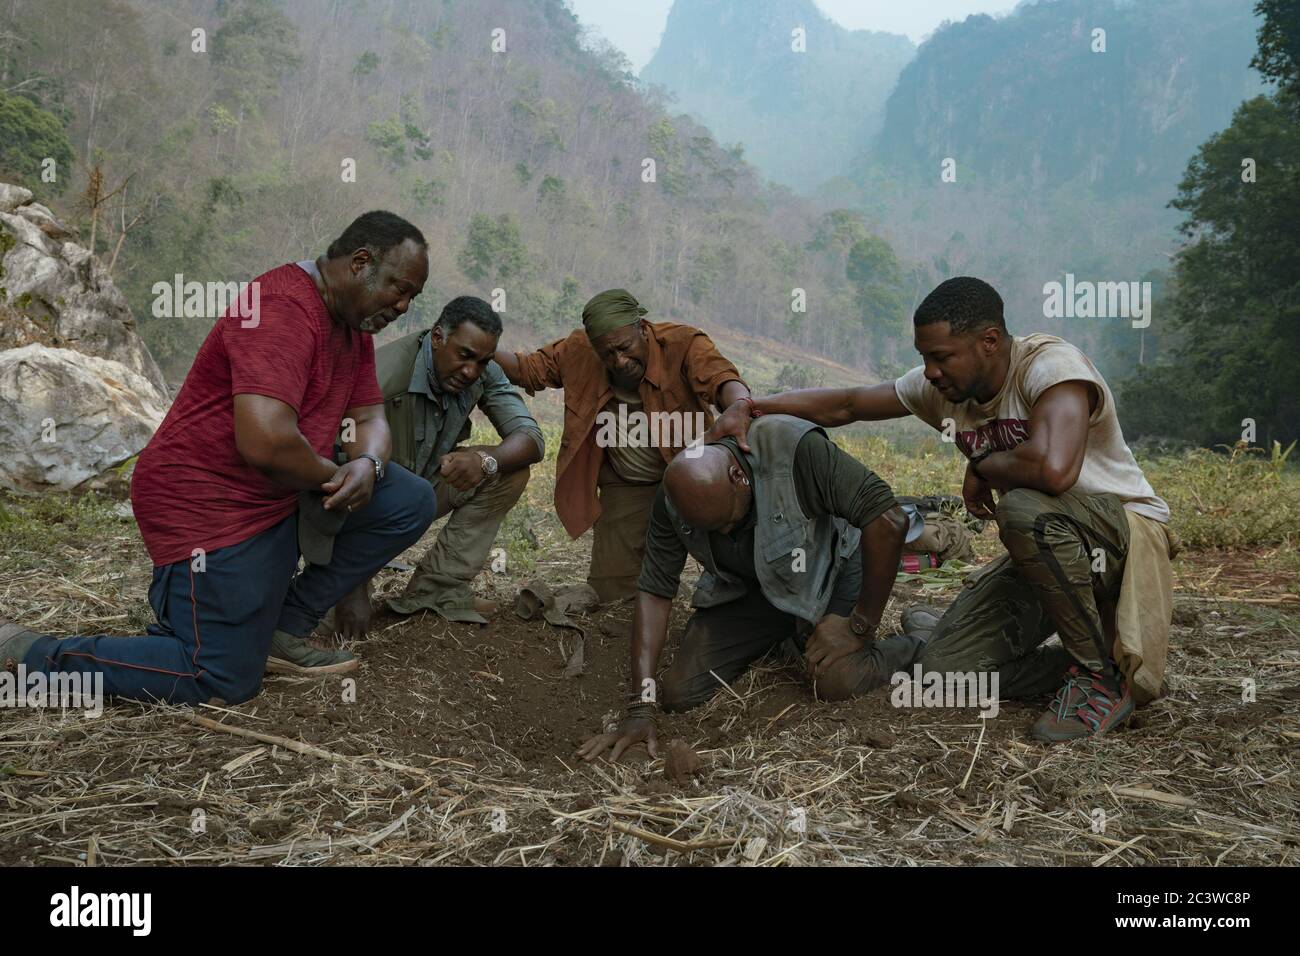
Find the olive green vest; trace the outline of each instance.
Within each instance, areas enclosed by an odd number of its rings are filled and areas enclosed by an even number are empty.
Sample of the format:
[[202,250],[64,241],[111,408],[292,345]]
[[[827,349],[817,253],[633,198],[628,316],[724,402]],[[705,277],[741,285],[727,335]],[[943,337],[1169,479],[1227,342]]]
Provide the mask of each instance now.
[[[795,451],[802,437],[818,425],[786,415],[765,415],[752,422],[747,437],[752,451],[744,456],[751,467],[756,521],[754,537],[754,564],[763,596],[776,607],[814,625],[824,616],[838,578],[859,547],[861,532],[842,518],[825,514],[811,519],[802,513],[793,476]],[[748,582],[716,567],[707,532],[694,529],[685,523],[671,502],[665,498],[670,520],[682,543],[703,568],[691,604],[698,608],[716,606],[737,599],[749,590]]]

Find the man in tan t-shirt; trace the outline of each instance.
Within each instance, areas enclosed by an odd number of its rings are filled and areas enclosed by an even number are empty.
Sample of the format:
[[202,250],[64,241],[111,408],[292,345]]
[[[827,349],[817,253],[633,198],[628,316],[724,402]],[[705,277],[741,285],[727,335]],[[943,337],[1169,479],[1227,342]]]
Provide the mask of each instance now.
[[[959,277],[941,283],[919,306],[914,316],[915,344],[925,363],[892,382],[852,389],[809,389],[737,404],[726,411],[708,437],[743,434],[751,414],[780,413],[799,416],[827,426],[915,415],[953,440],[968,460],[962,493],[968,509],[976,517],[996,520],[1007,554],[971,575],[953,606],[930,618],[931,634],[917,661],[924,673],[954,674],[988,670],[997,674],[1001,697],[1029,696],[1060,687],[1052,707],[1033,725],[1034,737],[1054,742],[1105,733],[1127,720],[1135,706],[1132,691],[1113,657],[1115,650],[1104,620],[1113,620],[1130,544],[1130,517],[1162,527],[1169,519],[1168,505],[1154,493],[1123,439],[1111,391],[1090,361],[1075,346],[1048,334],[1013,337],[1006,330],[1001,297],[979,278]],[[904,614],[905,628],[924,621],[925,613]],[[1062,645],[1045,643],[1054,632]]]

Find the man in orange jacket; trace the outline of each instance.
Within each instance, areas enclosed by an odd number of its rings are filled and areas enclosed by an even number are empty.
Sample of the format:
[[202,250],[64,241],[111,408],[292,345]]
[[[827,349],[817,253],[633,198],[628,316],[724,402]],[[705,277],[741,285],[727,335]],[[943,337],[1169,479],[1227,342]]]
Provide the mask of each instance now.
[[565,388],[564,428],[556,467],[555,510],[573,539],[595,527],[588,581],[603,603],[634,595],[651,507],[667,463],[708,428],[714,418],[710,405],[722,409],[751,394],[734,365],[721,355],[705,333],[689,325],[645,322],[647,311],[624,289],[612,289],[593,297],[582,310],[583,329],[532,352],[496,351],[495,358],[511,382],[532,394],[546,388]]

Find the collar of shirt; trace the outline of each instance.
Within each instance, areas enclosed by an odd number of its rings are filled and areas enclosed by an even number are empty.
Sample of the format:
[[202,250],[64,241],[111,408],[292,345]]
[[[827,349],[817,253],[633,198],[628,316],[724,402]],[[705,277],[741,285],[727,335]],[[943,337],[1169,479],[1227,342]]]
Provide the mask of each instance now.
[[647,359],[643,380],[647,382],[656,388],[660,387],[663,365],[663,350],[653,331],[647,323]]
[[457,407],[461,412],[465,412],[466,393],[462,391],[454,397],[444,391],[438,378],[432,351],[432,334],[426,333],[412,371],[411,380],[408,386],[408,391],[424,394],[432,401],[436,401],[445,411],[453,398]]

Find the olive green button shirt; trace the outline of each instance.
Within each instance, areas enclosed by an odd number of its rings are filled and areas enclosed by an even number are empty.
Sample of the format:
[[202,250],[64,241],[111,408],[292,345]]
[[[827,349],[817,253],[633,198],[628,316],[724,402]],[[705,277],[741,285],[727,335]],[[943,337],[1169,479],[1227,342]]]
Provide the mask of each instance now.
[[427,329],[404,337],[375,350],[376,371],[385,399],[385,412],[392,436],[392,461],[432,482],[436,476],[440,458],[471,437],[470,415],[475,406],[485,413],[502,439],[522,430],[532,438],[544,457],[544,440],[540,428],[521,397],[494,360],[489,363],[481,376],[458,396],[440,391],[433,370],[431,340]]
[[[855,527],[863,527],[897,504],[889,485],[871,470],[836,446],[821,431],[810,431],[798,442],[793,465],[794,481],[801,508],[808,517],[829,514],[844,518]],[[672,526],[661,486],[653,506],[638,590],[669,598],[674,597],[689,553]],[[754,553],[756,509],[753,500],[743,521],[729,534],[709,532],[709,545],[718,568],[741,578],[757,582]],[[842,614],[856,602],[860,572],[850,574],[847,569],[838,584],[832,610]],[[751,463],[732,437],[718,441],[731,452],[753,483]],[[856,554],[850,567],[860,567],[860,556]]]

